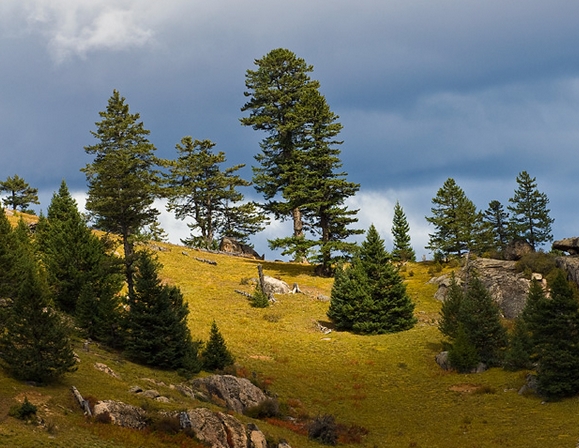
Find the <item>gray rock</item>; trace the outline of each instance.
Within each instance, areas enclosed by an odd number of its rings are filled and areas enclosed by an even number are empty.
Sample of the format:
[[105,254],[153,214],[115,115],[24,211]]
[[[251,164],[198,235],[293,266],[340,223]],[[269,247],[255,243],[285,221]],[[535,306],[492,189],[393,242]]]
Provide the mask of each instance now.
[[[190,428],[198,439],[209,444],[213,448],[248,448],[248,439],[245,427],[236,419],[230,415],[219,412],[212,412],[211,410],[203,408],[198,408],[187,411]],[[185,417],[180,419],[181,422],[186,421]]]
[[158,391],[154,390],[146,390],[141,393],[141,395],[147,398],[154,399],[155,399],[160,396],[160,393]]
[[560,240],[554,241],[552,245],[553,249],[567,252],[571,255],[575,255],[579,254],[579,237],[570,237],[572,238],[567,238]]
[[451,367],[448,358],[448,351],[444,351],[436,355],[435,359],[437,364],[444,370],[449,370]]
[[229,409],[241,414],[247,409],[258,405],[267,400],[268,398],[263,391],[244,378],[240,378],[230,375],[215,375],[204,378],[200,378],[193,381],[194,387],[206,390],[209,396],[215,396],[224,401]]
[[105,373],[108,375],[117,379],[121,379],[119,375],[117,374],[110,368],[105,364],[98,362],[94,364],[95,369],[96,369]]
[[220,241],[219,250],[226,253],[233,254],[245,257],[257,259],[264,259],[264,257],[259,255],[251,246],[242,243],[233,238],[225,237]]
[[145,414],[144,410],[131,405],[116,401],[110,400],[104,400],[96,403],[93,410],[93,415],[96,417],[100,415],[108,413],[113,424],[134,429],[143,429],[146,425]]
[[273,294],[288,294],[291,290],[289,286],[285,281],[269,276],[264,276],[264,287],[268,295]]
[[557,266],[567,272],[568,279],[572,281],[579,286],[579,257],[571,256],[564,257],[557,257],[555,261]]
[[526,379],[526,383],[522,386],[518,392],[518,394],[523,395],[531,392],[536,393],[538,389],[538,383],[537,378],[536,376],[531,374],[527,374]]
[[249,441],[252,448],[267,448],[267,441],[264,435],[255,424],[250,423],[247,427]]
[[526,240],[518,239],[510,242],[505,249],[504,254],[505,259],[509,261],[516,261],[521,259],[525,255],[529,253],[533,252],[533,248]]
[[170,401],[170,399],[164,396],[159,396],[155,398],[155,401],[163,403],[169,403]]
[[134,393],[139,393],[143,392],[143,389],[139,386],[132,386],[129,390],[129,392]]

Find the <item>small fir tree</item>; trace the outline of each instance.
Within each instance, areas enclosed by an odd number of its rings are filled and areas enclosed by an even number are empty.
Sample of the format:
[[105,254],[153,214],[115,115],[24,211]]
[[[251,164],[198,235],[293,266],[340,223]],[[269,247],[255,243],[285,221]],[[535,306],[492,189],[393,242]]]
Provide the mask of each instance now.
[[384,247],[384,242],[380,237],[373,224],[368,231],[367,238],[362,244],[360,251],[354,258],[351,265],[344,270],[339,269],[336,274],[328,316],[333,320],[338,328],[364,334],[377,334],[402,331],[412,328],[416,321],[413,314],[414,305],[406,293],[406,288],[395,266],[391,263],[390,258]]
[[480,360],[479,354],[475,345],[471,342],[467,333],[463,325],[459,323],[456,335],[450,348],[448,354],[448,359],[451,367],[462,373],[466,373],[471,371],[479,364]]
[[392,259],[396,261],[406,262],[407,261],[415,261],[416,259],[415,252],[411,245],[410,228],[405,214],[403,209],[397,200],[394,209],[394,213],[392,229],[393,241],[394,246],[392,253]]
[[454,273],[451,274],[451,282],[448,288],[446,296],[441,308],[440,314],[440,318],[438,326],[440,332],[445,336],[451,340],[455,339],[457,337],[460,320],[460,310],[464,295],[463,288],[458,284]]
[[532,366],[531,357],[533,350],[533,345],[530,333],[527,324],[521,316],[515,319],[513,331],[509,338],[509,344],[505,354],[504,363],[504,369],[513,371],[525,369],[530,369]]
[[31,244],[26,235],[26,226],[22,223],[13,235],[17,239],[12,258],[19,281],[19,285],[0,337],[0,358],[4,367],[16,378],[41,383],[46,383],[56,380],[66,373],[76,370],[76,363],[69,338],[69,330],[51,307],[46,282],[33,253]]
[[225,341],[219,330],[215,321],[213,321],[208,342],[206,343],[201,355],[203,369],[207,371],[213,371],[222,370],[226,367],[233,365],[234,361],[234,357],[228,349]]
[[135,292],[133,296],[128,298],[129,310],[124,318],[125,342],[125,350],[128,357],[140,363],[167,369],[183,369],[191,372],[198,371],[197,354],[198,344],[192,340],[187,323],[188,308],[179,289],[173,286],[163,285],[158,275],[160,264],[147,253],[140,253],[137,265],[137,273],[135,277]]

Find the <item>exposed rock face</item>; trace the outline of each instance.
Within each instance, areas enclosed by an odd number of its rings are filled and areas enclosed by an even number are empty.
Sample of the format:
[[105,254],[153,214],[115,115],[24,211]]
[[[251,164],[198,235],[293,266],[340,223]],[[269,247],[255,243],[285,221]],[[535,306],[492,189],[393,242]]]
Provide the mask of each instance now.
[[553,242],[553,249],[567,252],[571,255],[575,255],[579,254],[579,237],[570,237],[572,238],[567,238]]
[[557,257],[555,261],[557,266],[567,272],[568,279],[574,282],[579,286],[579,257],[571,256],[566,257]]
[[142,429],[146,426],[145,413],[143,409],[124,403],[111,400],[104,400],[96,403],[93,410],[93,415],[96,416],[108,413],[111,419],[111,423],[124,427],[135,429]]
[[[469,267],[475,269],[480,279],[491,295],[505,317],[509,319],[513,319],[519,315],[525,305],[530,284],[530,280],[526,279],[523,274],[515,271],[515,262],[481,258],[470,260]],[[443,276],[433,280],[439,284],[439,289],[435,295],[438,300],[444,300],[450,280],[450,276]],[[457,279],[460,283],[465,279],[466,273],[464,269],[457,273]]]
[[533,252],[533,248],[528,242],[524,240],[519,239],[513,241],[509,243],[505,249],[504,254],[505,259],[509,261],[516,261],[520,259],[525,255],[529,253]]
[[234,254],[250,258],[263,259],[251,246],[241,243],[233,238],[225,237],[220,241],[219,250],[223,252]]
[[197,379],[192,382],[195,387],[205,389],[210,396],[215,396],[224,401],[228,408],[238,413],[243,413],[245,409],[256,406],[268,399],[263,391],[244,378],[240,378],[230,375],[214,375],[209,377]]

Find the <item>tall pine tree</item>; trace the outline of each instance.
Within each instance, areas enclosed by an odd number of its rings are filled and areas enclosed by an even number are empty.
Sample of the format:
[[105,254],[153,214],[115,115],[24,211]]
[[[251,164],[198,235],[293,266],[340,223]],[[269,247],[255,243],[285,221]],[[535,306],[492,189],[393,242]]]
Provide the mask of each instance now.
[[504,209],[503,205],[497,200],[494,200],[489,203],[488,209],[483,212],[483,225],[490,233],[490,238],[495,249],[502,252],[505,248],[509,241],[509,214]]
[[365,334],[377,334],[402,331],[412,328],[416,321],[413,314],[414,305],[408,296],[402,279],[384,247],[384,242],[380,237],[373,224],[368,231],[366,239],[349,267],[337,271],[333,288],[328,317],[333,320],[337,328]]
[[527,171],[522,171],[517,177],[518,187],[513,197],[508,200],[511,204],[507,208],[511,212],[510,229],[514,237],[523,238],[532,246],[534,251],[541,244],[552,240],[551,225],[554,221],[549,215],[550,211],[547,207],[549,200],[546,194],[538,191],[537,187],[536,178],[531,178]]
[[133,266],[135,259],[135,240],[142,228],[155,222],[158,211],[152,207],[154,201],[160,194],[159,188],[158,161],[154,154],[156,148],[147,138],[150,132],[143,127],[139,114],[130,114],[128,105],[118,91],[114,90],[105,111],[99,113],[102,120],[96,123],[97,130],[90,133],[99,141],[94,145],[84,147],[86,152],[94,156],[93,162],[86,165],[82,170],[86,175],[89,189],[86,205],[95,221],[97,228],[120,235],[123,243],[125,264],[125,273],[129,295],[134,295]]
[[416,261],[416,256],[414,250],[411,245],[410,228],[406,216],[402,207],[398,201],[397,201],[394,208],[394,213],[392,229],[393,243],[392,259],[399,262]]
[[39,204],[38,195],[38,188],[33,188],[22,178],[15,174],[13,177],[8,177],[6,181],[0,182],[0,192],[7,192],[8,196],[3,201],[6,207],[11,207],[15,212],[19,207],[20,210],[25,212],[29,211],[28,206],[32,203]]

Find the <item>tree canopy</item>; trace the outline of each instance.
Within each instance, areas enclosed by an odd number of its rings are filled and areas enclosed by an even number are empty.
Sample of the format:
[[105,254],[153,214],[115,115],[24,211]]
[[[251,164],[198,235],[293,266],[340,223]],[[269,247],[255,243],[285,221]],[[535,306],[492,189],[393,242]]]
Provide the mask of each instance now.
[[9,177],[4,181],[0,182],[0,192],[7,192],[8,196],[3,200],[5,207],[11,207],[15,212],[19,207],[21,211],[29,211],[28,208],[30,204],[39,204],[38,195],[38,188],[33,188],[22,178],[15,174],[13,177]]

